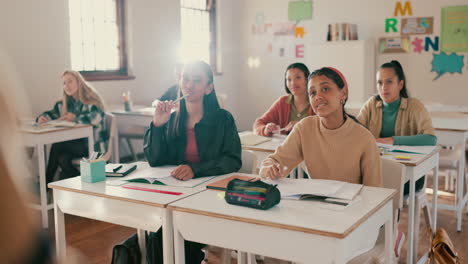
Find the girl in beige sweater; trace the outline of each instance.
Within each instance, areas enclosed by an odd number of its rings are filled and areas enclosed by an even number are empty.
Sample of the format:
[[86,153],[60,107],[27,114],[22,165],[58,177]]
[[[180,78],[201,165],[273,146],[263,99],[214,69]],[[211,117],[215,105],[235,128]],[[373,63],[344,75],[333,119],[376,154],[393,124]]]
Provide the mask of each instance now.
[[379,152],[375,140],[371,133],[352,116],[346,114],[344,107],[348,97],[348,88],[346,80],[341,72],[331,67],[325,67],[315,71],[309,76],[308,89],[311,105],[317,116],[311,116],[304,119],[297,124],[283,144],[276,149],[275,153],[263,161],[260,173],[262,178],[278,179],[289,174],[300,162],[304,161],[307,168],[308,175],[313,179],[323,179],[336,180],[373,186],[382,186]]

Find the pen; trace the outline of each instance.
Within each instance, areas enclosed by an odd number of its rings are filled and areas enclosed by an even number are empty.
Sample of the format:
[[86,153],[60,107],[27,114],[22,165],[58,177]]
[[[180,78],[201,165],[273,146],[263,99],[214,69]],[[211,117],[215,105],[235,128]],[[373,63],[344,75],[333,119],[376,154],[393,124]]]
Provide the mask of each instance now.
[[114,171],[112,172],[117,172],[121,167],[122,169],[122,165],[120,165],[112,170]]
[[173,101],[173,103],[176,103],[189,96],[189,94],[187,94]]
[[173,195],[180,195],[184,193],[179,192],[175,192],[159,190],[147,188],[135,186],[123,185],[122,187],[127,189],[131,189],[136,190],[145,191],[159,193]]

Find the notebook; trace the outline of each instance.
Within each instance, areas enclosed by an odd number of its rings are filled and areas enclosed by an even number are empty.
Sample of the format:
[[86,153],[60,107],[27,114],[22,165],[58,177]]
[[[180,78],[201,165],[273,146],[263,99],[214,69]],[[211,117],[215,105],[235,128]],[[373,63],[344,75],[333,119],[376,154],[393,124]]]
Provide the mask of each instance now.
[[105,168],[106,174],[106,176],[113,177],[123,177],[127,175],[133,171],[137,168],[137,165],[135,164],[120,164],[116,163],[118,164],[106,164]]
[[50,127],[72,127],[76,126],[77,123],[69,121],[64,120],[60,120],[56,119],[58,120],[52,120],[45,123],[39,125],[40,128],[45,127],[43,128]]
[[215,176],[207,177],[203,177],[192,179],[185,181],[179,180],[171,176],[171,172],[178,166],[170,166],[148,167],[150,166],[145,164],[146,165],[141,166],[141,169],[139,169],[137,174],[130,176],[123,180],[127,182],[139,183],[152,184],[164,185],[171,186],[186,187],[190,188],[195,187],[207,181],[211,180]]
[[269,138],[261,136],[251,133],[247,134],[241,134],[240,136],[241,144],[243,145],[252,146],[260,144],[272,140]]
[[216,176],[204,177],[203,177],[187,180],[188,181],[179,180],[172,176],[166,176],[168,177],[160,178],[155,177],[135,178],[129,179],[125,180],[125,181],[133,183],[141,183],[150,184],[163,185],[170,186],[183,187],[192,188],[197,186],[205,182],[210,180]]
[[207,189],[209,189],[225,191],[229,182],[234,179],[238,179],[247,181],[255,179],[261,179],[257,177],[246,176],[242,175],[233,175],[233,176],[223,179],[219,180],[207,185]]
[[352,201],[361,190],[363,185],[331,180],[305,179],[281,179],[279,180],[272,180],[264,181],[270,184],[276,184],[281,193],[281,197],[284,199],[292,199],[299,200],[308,199],[331,198]]

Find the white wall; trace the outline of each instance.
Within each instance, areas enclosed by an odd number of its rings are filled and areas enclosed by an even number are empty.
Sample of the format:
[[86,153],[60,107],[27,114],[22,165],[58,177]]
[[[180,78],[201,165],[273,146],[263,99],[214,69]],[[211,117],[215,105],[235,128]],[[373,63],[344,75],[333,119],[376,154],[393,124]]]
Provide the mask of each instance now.
[[[259,49],[262,38],[251,34],[251,27],[255,22],[256,12],[264,12],[266,22],[287,22],[287,0],[219,0],[221,51],[223,63],[223,74],[215,77],[216,91],[228,94],[227,107],[235,116],[240,129],[250,129],[254,119],[263,113],[275,99],[284,94],[283,81],[284,69],[290,62],[301,61],[307,63],[317,58],[307,58],[307,47],[326,43],[327,23],[346,22],[358,24],[359,38],[377,40],[380,36],[390,36],[384,33],[385,18],[392,18],[396,0],[314,0],[313,20],[303,21],[298,25],[304,26],[307,33],[301,43],[305,45],[305,59],[285,58],[265,55],[264,49]],[[45,1],[23,0],[15,1],[3,1],[0,11],[0,42],[13,62],[24,85],[34,112],[38,113],[50,107],[61,94],[60,74],[70,66],[68,16],[67,0],[49,0]],[[131,90],[135,104],[147,104],[159,95],[173,83],[173,65],[177,57],[176,50],[180,32],[179,1],[148,0],[128,1],[128,25],[130,33],[129,44],[135,80],[93,82],[108,104],[120,103],[120,96],[124,91]],[[376,58],[377,65],[393,58],[400,59],[407,73],[410,92],[426,102],[436,102],[459,105],[464,104],[468,95],[468,78],[466,64],[462,74],[446,74],[436,81],[431,81],[435,74],[430,72],[432,56],[430,51],[423,54],[381,55]],[[454,0],[436,1],[412,0],[413,16],[434,16],[436,23],[433,35],[439,35],[440,5],[460,5],[467,4],[467,0]],[[247,65],[248,56],[259,56],[261,63],[261,67],[250,69]]]
[[[302,21],[297,25],[305,27],[306,34],[303,40],[285,40],[289,37],[276,37],[272,42],[281,45],[285,43],[305,44],[305,58],[301,59],[291,58],[281,58],[277,56],[268,55],[261,46],[266,43],[267,36],[255,35],[251,33],[251,27],[256,21],[256,13],[263,13],[265,22],[287,22],[288,0],[243,0],[240,22],[242,20],[241,35],[243,53],[241,51],[242,95],[243,104],[250,106],[238,109],[242,118],[239,126],[244,129],[250,129],[254,119],[266,111],[275,99],[284,94],[284,70],[290,63],[298,61],[309,65],[316,60],[327,61],[328,53],[319,58],[307,56],[307,47],[326,44],[327,24],[332,23],[346,22],[358,24],[359,39],[369,39],[376,42],[379,37],[386,37],[398,35],[385,33],[385,19],[392,17],[397,0],[313,0],[313,20]],[[460,53],[465,55],[464,61],[463,74],[446,74],[436,81],[431,80],[437,75],[431,71],[432,52],[424,52],[420,54],[404,54],[378,55],[376,59],[376,66],[395,58],[401,61],[406,73],[408,86],[411,95],[419,98],[428,103],[438,103],[454,105],[468,105],[468,76],[467,61],[468,53]],[[433,36],[440,36],[440,6],[468,5],[468,0],[449,0],[443,1],[411,0],[413,17],[433,16],[435,23]],[[261,67],[251,69],[247,65],[248,56],[260,57]],[[353,61],[343,56],[343,60],[352,65]],[[399,21],[401,16],[396,17]]]
[[[54,102],[61,97],[61,73],[66,69],[70,68],[69,27],[68,20],[68,0],[49,0],[45,1],[25,0],[16,1],[3,1],[0,11],[0,44],[12,60],[31,102],[33,112],[38,113],[51,107]],[[180,24],[179,1],[147,0],[136,1],[127,1],[127,16],[129,36],[129,43],[132,73],[137,77],[133,80],[101,81],[92,83],[101,93],[107,104],[121,103],[121,93],[130,89],[135,104],[148,104],[174,83],[173,66],[177,58],[177,49],[180,36]],[[221,51],[224,73],[215,77],[215,84],[217,91],[228,95],[227,108],[235,113],[237,102],[237,92],[239,85],[239,75],[237,70],[239,66],[239,48],[236,42],[239,27],[236,21],[239,10],[239,1],[221,1],[219,10],[222,47]]]

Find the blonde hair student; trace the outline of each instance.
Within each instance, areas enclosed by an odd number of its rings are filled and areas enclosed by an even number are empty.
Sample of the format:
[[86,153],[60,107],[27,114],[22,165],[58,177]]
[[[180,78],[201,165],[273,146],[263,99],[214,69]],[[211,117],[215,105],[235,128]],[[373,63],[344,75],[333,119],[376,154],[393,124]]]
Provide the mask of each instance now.
[[[62,74],[63,92],[62,99],[57,102],[51,110],[44,112],[38,116],[37,121],[40,125],[51,120],[64,120],[82,124],[89,124],[93,126],[94,138],[95,143],[94,148],[95,151],[103,152],[106,148],[108,140],[105,125],[105,110],[103,101],[99,94],[90,84],[85,81],[83,77],[78,71],[67,70]],[[86,138],[76,140],[68,141],[53,144],[51,150],[46,172],[46,179],[47,183],[51,182],[58,168],[61,168],[61,179],[72,177],[79,175],[79,171],[72,165],[72,159],[79,158],[88,155],[87,142]]]
[[284,177],[301,162],[304,161],[310,178],[336,180],[373,186],[382,186],[382,181],[379,152],[372,134],[352,116],[347,114],[344,109],[349,93],[348,86],[345,78],[339,70],[331,67],[325,67],[315,71],[309,76],[308,91],[312,108],[317,115],[305,118],[297,124],[282,145],[277,148],[275,152],[262,162],[260,173],[261,177],[273,179]]

